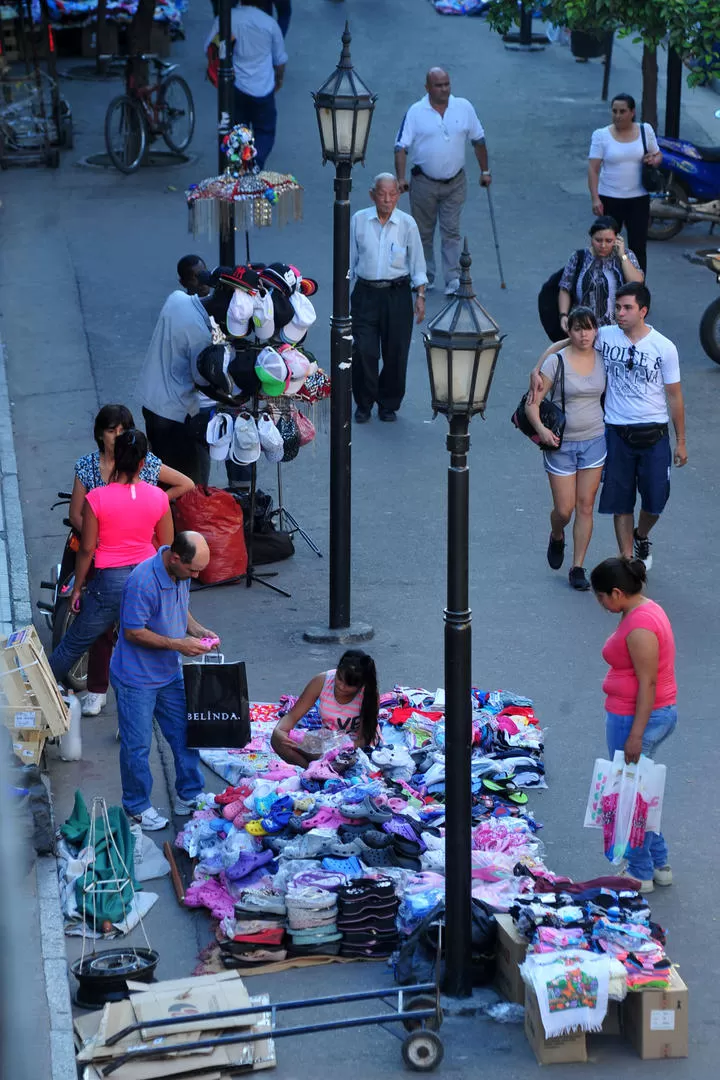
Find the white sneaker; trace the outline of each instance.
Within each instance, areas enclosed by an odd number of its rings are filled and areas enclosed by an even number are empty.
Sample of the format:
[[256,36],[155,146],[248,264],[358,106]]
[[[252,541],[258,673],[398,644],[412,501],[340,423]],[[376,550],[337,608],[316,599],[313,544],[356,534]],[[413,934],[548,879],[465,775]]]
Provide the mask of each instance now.
[[129,815],[132,821],[140,826],[143,831],[158,831],[163,829],[169,824],[168,819],[162,816],[155,808],[151,806],[138,815]]
[[455,294],[459,288],[460,283],[458,279],[452,279],[446,286],[444,291],[446,295],[451,296]]
[[81,703],[82,716],[97,716],[105,706],[107,701],[107,694],[104,694],[87,692],[84,696]]

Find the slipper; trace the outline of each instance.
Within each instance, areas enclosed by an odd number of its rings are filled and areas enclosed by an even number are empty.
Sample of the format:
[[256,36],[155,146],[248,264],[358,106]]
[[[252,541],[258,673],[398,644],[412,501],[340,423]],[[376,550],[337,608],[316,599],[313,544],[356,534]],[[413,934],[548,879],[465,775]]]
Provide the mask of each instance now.
[[333,873],[343,874],[346,879],[360,878],[363,877],[364,871],[357,857],[353,856],[346,859],[341,859],[329,857],[323,858],[321,864],[322,868]]
[[408,820],[396,817],[393,817],[390,821],[383,823],[382,828],[386,833],[398,835],[409,841],[418,842],[418,834]]
[[265,836],[274,831],[280,831],[280,827],[276,830],[270,829],[266,829],[263,823],[263,820],[267,821],[270,819],[265,819],[251,820],[244,825],[246,830],[250,835],[260,837]]
[[381,824],[392,819],[392,811],[382,806],[374,799],[370,796],[366,796],[357,802],[345,802],[341,804],[341,812],[347,817],[353,819],[360,819],[365,818],[375,823]]
[[240,933],[236,933],[232,939],[236,942],[245,942],[254,945],[281,945],[285,930],[281,927],[274,929],[264,929],[250,934]]
[[393,858],[393,854],[391,848],[375,848],[367,847],[360,853],[359,857],[364,865],[370,867],[391,867],[395,865]]
[[347,819],[336,808],[324,806],[320,808],[317,812],[304,820],[302,828],[306,830],[314,828],[329,828],[336,829],[342,824],[348,824]]

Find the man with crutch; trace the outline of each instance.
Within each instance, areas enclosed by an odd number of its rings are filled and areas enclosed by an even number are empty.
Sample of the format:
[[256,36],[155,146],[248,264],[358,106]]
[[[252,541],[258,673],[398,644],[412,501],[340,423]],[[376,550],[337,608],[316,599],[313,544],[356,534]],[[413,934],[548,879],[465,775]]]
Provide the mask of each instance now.
[[[492,183],[484,131],[471,102],[451,95],[449,74],[443,69],[436,67],[427,72],[426,85],[427,94],[406,111],[395,142],[395,167],[400,192],[409,191],[411,212],[417,223],[422,241],[428,276],[428,288],[432,287],[435,275],[434,242],[435,226],[439,223],[445,293],[453,296],[459,285],[459,259],[461,248],[460,216],[466,198],[465,143],[471,141],[480,169],[480,184],[486,188]],[[406,176],[408,153],[413,162],[409,184]]]

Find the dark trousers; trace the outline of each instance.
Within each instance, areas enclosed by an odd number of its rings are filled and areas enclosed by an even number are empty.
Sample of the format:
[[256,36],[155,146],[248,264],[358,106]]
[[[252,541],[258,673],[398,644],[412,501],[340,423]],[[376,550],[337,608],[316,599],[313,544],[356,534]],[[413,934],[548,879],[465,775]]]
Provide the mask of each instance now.
[[151,450],[164,464],[185,474],[197,484],[208,485],[210,466],[209,450],[204,440],[204,430],[201,442],[194,428],[192,419],[182,423],[162,417],[143,407],[142,411],[147,435]]
[[277,113],[274,92],[264,97],[257,97],[247,94],[235,87],[234,92],[235,115],[234,120],[235,124],[245,124],[253,128],[256,152],[257,150],[256,163],[260,169],[264,168],[265,163],[271,152],[275,139]]
[[[353,343],[352,386],[356,407],[370,410],[376,401],[380,408],[394,412],[399,408],[405,393],[407,363],[413,324],[413,302],[410,284],[406,283],[396,288],[390,287],[378,289],[365,285],[358,281],[353,290],[351,303]],[[383,369],[379,372],[380,356]]]
[[614,218],[622,230],[623,225],[627,228],[628,248],[635,253],[643,273],[647,271],[647,242],[649,223],[649,214],[650,196],[646,195],[626,199],[600,195],[605,214]]

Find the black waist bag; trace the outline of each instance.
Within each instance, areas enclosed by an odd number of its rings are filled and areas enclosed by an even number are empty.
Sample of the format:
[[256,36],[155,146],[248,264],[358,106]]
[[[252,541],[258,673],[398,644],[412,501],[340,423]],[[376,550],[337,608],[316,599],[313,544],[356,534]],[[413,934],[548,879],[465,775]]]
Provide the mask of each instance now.
[[626,444],[634,449],[644,449],[652,447],[668,435],[668,424],[650,424],[614,426],[614,428]]

